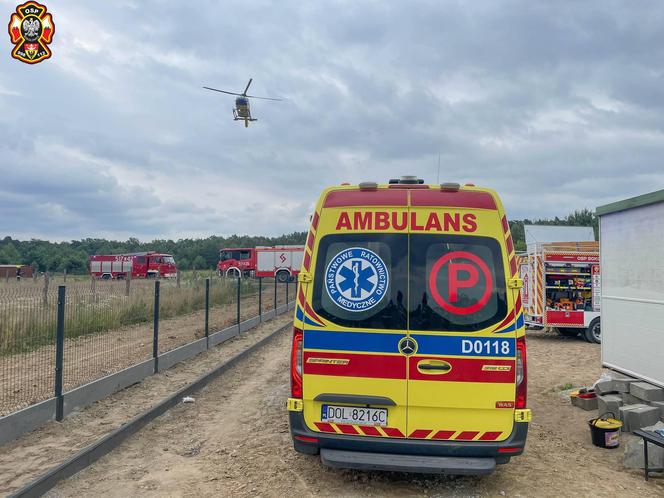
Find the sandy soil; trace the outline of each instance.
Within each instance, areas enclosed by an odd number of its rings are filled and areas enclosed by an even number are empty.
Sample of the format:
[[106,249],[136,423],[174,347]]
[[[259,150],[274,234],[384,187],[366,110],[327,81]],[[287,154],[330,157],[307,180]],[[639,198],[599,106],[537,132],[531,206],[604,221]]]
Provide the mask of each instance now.
[[0,447],[0,496],[17,489],[106,434],[111,432],[133,417],[159,402],[166,397],[277,329],[291,322],[293,316],[288,312],[218,346],[134,385],[69,416],[61,423],[53,422]]
[[[63,382],[66,391],[146,360],[152,358],[153,323],[147,323],[65,340]],[[54,346],[48,345],[29,353],[0,357],[0,402],[0,416],[7,414],[53,396],[54,355]],[[204,336],[204,310],[168,319],[161,319],[159,325],[159,352],[163,353],[198,339]],[[210,334],[237,323],[237,307],[236,303],[211,308],[209,315],[209,328]],[[258,315],[258,294],[242,297],[240,315],[242,321]],[[268,286],[263,289],[261,304],[264,312],[274,307],[274,290]],[[286,303],[284,286],[278,289],[277,301],[280,306]],[[292,293],[288,299],[294,299]]]
[[290,442],[285,406],[288,389],[288,361],[289,337],[286,333],[270,346],[243,362],[199,393],[194,404],[182,404],[158,419],[97,463],[57,487],[49,496],[247,496],[559,496],[664,496],[664,479],[653,479],[646,483],[640,473],[622,467],[622,450],[606,450],[592,446],[586,422],[592,414],[573,407],[559,392],[569,384],[579,386],[591,383],[600,375],[599,347],[579,340],[532,332],[528,341],[529,383],[529,404],[534,413],[525,454],[502,466],[493,475],[481,477],[443,477],[330,469],[322,466],[318,458],[294,453]]

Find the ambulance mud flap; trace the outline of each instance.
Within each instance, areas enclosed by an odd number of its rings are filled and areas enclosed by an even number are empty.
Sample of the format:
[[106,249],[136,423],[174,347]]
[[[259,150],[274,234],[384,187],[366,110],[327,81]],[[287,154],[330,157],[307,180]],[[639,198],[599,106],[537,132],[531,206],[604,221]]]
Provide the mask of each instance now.
[[320,452],[322,462],[327,466],[365,470],[394,471],[422,473],[461,475],[482,475],[492,473],[495,469],[497,461],[493,458],[474,458],[435,456],[403,455],[384,453],[375,453],[339,450],[322,448]]

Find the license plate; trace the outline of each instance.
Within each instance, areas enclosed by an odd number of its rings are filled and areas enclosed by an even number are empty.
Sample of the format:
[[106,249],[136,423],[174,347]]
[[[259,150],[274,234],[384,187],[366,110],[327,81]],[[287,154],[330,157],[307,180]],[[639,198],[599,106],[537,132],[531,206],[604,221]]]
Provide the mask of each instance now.
[[322,405],[321,422],[343,423],[361,425],[378,426],[383,427],[387,426],[387,409],[383,409],[347,406]]

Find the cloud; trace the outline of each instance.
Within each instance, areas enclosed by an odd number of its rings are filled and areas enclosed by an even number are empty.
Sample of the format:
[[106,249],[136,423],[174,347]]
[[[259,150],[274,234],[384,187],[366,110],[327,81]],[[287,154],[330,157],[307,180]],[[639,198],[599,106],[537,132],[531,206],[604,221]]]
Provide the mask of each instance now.
[[[90,4],[76,1],[51,6],[57,28],[52,59],[33,67],[0,57],[0,217],[8,234],[60,239],[100,236],[123,238],[183,237],[238,233],[275,234],[306,229],[309,214],[322,188],[345,181],[384,180],[403,174],[416,174],[435,182],[440,154],[442,180],[470,182],[498,189],[511,218],[564,216],[572,211],[659,189],[664,185],[664,79],[664,6],[652,0],[635,8],[619,2],[577,2],[535,3],[524,0],[473,3],[454,1],[304,3],[286,0],[276,8],[270,1],[185,4],[157,1]],[[260,120],[246,129],[232,119],[233,98],[201,89],[204,85],[240,92],[252,76],[251,94],[286,97],[284,102],[252,101],[252,113]]]

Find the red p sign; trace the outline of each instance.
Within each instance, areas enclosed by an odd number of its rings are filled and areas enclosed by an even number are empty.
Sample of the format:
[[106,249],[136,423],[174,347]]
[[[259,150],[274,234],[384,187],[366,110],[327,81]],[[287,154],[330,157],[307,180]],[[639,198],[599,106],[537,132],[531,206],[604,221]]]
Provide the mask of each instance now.
[[[484,261],[476,255],[465,251],[455,251],[444,255],[436,261],[431,270],[429,277],[429,288],[434,301],[441,307],[447,311],[456,314],[470,314],[483,308],[489,300],[493,286],[493,280],[490,270]],[[484,278],[484,289],[481,296],[474,304],[467,306],[458,306],[452,303],[459,303],[459,290],[475,287],[480,281],[480,270]],[[438,290],[437,281],[438,274],[445,265],[447,273],[448,300],[445,300]]]

